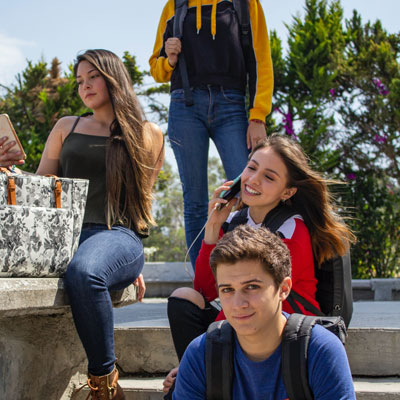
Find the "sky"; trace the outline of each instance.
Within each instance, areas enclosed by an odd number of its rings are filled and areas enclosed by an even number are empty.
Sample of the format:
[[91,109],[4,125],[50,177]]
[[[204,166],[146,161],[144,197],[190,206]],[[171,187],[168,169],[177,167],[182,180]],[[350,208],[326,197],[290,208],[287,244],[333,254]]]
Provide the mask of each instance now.
[[[0,84],[8,86],[15,82],[15,75],[26,67],[26,59],[36,62],[42,58],[49,63],[56,56],[61,62],[64,69],[74,60],[78,52],[93,48],[103,48],[111,50],[121,57],[126,50],[135,56],[140,69],[148,69],[148,59],[152,52],[159,19],[166,0],[94,0],[90,1],[84,0],[0,0],[1,9],[0,40]],[[400,32],[400,0],[341,0],[345,18],[351,17],[353,8],[359,12],[364,22],[380,19],[385,29],[392,33]],[[302,12],[305,0],[282,0],[276,1],[260,0],[264,10],[269,30],[275,29],[285,44],[287,36],[286,24],[290,24],[294,15]]]

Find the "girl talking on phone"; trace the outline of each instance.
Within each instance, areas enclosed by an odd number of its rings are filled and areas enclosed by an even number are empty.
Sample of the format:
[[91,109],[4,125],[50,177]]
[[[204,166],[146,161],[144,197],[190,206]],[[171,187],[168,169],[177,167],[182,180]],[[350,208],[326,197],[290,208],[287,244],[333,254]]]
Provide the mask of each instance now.
[[[220,197],[222,192],[228,190],[232,181],[225,184],[216,190],[209,204],[209,218],[206,224],[204,238],[196,264],[194,284],[194,288],[179,288],[170,295],[168,306],[168,315],[175,347],[179,360],[191,340],[206,331],[209,324],[216,319],[225,319],[223,313],[209,303],[218,297],[214,276],[209,265],[209,256],[221,236],[236,225],[244,223],[257,228],[263,224],[267,225],[284,207],[291,210],[290,216],[276,229],[276,233],[280,236],[289,249],[291,256],[293,289],[313,306],[320,309],[315,297],[317,283],[314,271],[314,259],[318,264],[337,255],[344,255],[355,238],[350,230],[335,214],[328,189],[328,181],[310,167],[306,156],[298,143],[286,137],[274,135],[256,145],[249,157],[249,160],[241,175],[241,195],[238,210],[232,212],[236,199],[226,200]],[[293,299],[294,303],[283,302],[283,310],[292,314],[296,309],[304,314],[313,314]],[[176,371],[172,370],[165,382],[165,390],[172,384]]]

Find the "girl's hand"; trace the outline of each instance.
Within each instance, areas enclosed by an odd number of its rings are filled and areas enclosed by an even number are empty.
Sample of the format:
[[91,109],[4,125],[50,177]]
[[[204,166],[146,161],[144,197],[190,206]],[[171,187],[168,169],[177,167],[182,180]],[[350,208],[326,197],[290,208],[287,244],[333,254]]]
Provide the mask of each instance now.
[[23,155],[20,151],[16,150],[10,150],[15,146],[15,141],[11,141],[6,144],[8,137],[2,137],[0,140],[0,167],[8,167],[14,165],[20,165],[24,164],[24,160],[22,159]]
[[176,379],[176,378],[178,371],[178,367],[177,367],[175,368],[174,368],[169,372],[167,376],[163,382],[163,392],[167,395],[169,391]]
[[175,67],[178,61],[178,57],[181,52],[181,40],[175,37],[170,37],[165,43],[165,51],[167,55],[168,59],[168,61],[171,67]]
[[141,302],[142,302],[146,289],[146,288],[143,276],[141,273],[134,282],[134,286],[138,287],[138,301]]
[[205,243],[209,244],[213,244],[217,243],[219,237],[219,233],[222,226],[228,217],[234,205],[235,205],[237,201],[236,197],[228,201],[219,197],[222,192],[228,190],[233,183],[233,181],[228,181],[223,185],[215,190],[212,198],[209,203],[209,218],[206,225],[205,230],[205,234],[204,239]]

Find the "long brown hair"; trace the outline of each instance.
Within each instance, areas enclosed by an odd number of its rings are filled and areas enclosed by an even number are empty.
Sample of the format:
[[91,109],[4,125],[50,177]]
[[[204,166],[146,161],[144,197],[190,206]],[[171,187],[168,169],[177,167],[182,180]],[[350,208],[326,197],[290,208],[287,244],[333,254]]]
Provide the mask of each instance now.
[[302,216],[310,234],[314,254],[318,264],[337,255],[344,255],[351,244],[355,242],[355,236],[336,212],[334,199],[327,185],[342,183],[335,180],[324,179],[319,173],[310,167],[308,158],[299,144],[286,136],[272,135],[255,146],[249,158],[258,150],[268,147],[272,148],[276,154],[280,156],[288,171],[288,177],[287,187],[296,187],[298,191],[286,202],[291,206]]
[[106,202],[106,219],[109,227],[115,224],[121,224],[130,228],[141,234],[145,234],[154,221],[151,212],[151,196],[150,178],[152,170],[150,166],[150,155],[144,146],[144,114],[134,91],[131,79],[128,72],[120,58],[110,51],[99,49],[87,51],[79,55],[74,65],[74,75],[76,76],[79,63],[85,60],[94,66],[104,78],[108,89],[109,95],[115,115],[115,119],[110,127],[110,136],[107,148],[106,165],[106,185],[107,189]]

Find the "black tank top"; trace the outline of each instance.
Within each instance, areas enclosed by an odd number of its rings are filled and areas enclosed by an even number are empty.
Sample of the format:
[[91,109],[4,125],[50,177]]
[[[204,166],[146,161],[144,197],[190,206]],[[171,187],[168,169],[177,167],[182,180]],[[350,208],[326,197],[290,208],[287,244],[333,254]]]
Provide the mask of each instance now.
[[78,117],[73,126],[69,134],[64,141],[60,155],[59,172],[60,177],[89,179],[89,187],[84,219],[83,223],[91,223],[106,224],[105,208],[106,200],[106,152],[108,137],[102,136],[98,136],[75,132],[75,128],[81,117]]

